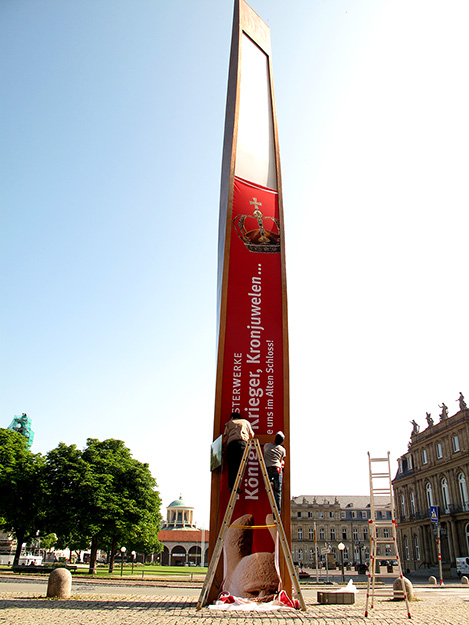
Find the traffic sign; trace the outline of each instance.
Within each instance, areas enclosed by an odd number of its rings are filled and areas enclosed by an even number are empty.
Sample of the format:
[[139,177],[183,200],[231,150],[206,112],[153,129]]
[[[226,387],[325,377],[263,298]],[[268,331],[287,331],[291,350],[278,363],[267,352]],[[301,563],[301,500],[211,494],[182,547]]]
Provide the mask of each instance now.
[[438,524],[438,507],[436,506],[432,506],[430,507],[431,515],[431,521],[434,523]]

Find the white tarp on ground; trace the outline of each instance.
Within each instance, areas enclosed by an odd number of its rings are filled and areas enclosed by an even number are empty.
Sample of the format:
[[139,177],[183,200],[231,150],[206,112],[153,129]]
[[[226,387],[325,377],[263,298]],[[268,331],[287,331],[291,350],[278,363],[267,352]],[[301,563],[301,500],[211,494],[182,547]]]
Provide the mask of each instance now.
[[254,611],[270,611],[282,609],[283,610],[295,610],[300,608],[299,604],[297,600],[290,600],[285,591],[281,591],[277,597],[273,600],[268,602],[255,602],[248,599],[233,596],[225,592],[221,593],[215,604],[209,606],[210,609],[219,610],[231,610]]

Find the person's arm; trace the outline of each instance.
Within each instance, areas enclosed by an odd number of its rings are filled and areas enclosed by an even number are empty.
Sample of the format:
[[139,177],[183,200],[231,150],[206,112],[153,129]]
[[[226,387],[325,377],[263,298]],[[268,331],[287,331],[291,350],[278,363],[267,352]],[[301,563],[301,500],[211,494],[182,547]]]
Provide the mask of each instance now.
[[228,436],[228,431],[229,421],[225,426],[222,439],[222,450],[223,452],[226,448]]

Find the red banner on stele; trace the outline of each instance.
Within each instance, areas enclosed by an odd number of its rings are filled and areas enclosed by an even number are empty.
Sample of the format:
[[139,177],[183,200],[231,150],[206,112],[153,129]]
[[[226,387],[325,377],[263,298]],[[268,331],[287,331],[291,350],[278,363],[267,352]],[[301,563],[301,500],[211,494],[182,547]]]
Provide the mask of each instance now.
[[[222,416],[222,430],[234,410],[250,422],[255,435],[271,435],[273,441],[276,432],[283,429],[283,356],[281,264],[279,220],[277,191],[235,177],[230,243],[230,262],[229,266],[221,412]],[[270,507],[256,454],[251,450],[234,511],[232,523],[236,527],[236,519],[246,514],[252,515],[254,524],[258,529],[252,531],[252,545],[247,549],[257,556],[268,555],[272,559],[275,548],[269,524]],[[229,498],[227,471],[224,466],[221,479],[220,505],[222,510],[226,509]],[[231,566],[228,553],[225,548],[225,589],[227,580],[226,572]],[[246,569],[249,575],[255,574],[252,562]]]

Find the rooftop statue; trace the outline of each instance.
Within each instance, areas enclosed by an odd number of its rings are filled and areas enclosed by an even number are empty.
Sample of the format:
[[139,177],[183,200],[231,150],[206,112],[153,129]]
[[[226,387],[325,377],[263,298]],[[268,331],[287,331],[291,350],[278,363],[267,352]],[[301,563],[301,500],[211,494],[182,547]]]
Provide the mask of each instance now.
[[446,406],[444,402],[443,402],[441,406],[439,404],[439,409],[440,407],[442,411],[440,414],[440,421],[444,421],[444,420],[448,419],[448,407]]
[[420,427],[415,420],[412,420],[411,423],[413,425],[413,429],[411,435],[412,436],[413,436],[419,433],[420,429]]
[[434,425],[434,422],[431,416],[431,413],[427,412],[426,413],[426,420],[429,427],[430,427]]
[[458,400],[455,400],[459,402],[459,409],[462,410],[466,410],[467,408],[466,402],[465,402],[463,394],[460,391]]

